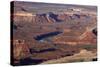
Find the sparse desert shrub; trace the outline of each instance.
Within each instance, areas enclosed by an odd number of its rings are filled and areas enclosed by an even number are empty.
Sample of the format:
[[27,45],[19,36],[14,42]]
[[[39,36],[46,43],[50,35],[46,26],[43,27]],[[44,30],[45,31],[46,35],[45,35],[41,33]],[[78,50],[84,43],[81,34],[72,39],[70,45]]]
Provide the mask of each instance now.
[[68,62],[84,62],[84,59],[71,59],[73,60],[69,60]]
[[98,47],[96,45],[92,44],[86,44],[88,45],[83,45],[79,46],[80,48],[88,50],[96,49]]

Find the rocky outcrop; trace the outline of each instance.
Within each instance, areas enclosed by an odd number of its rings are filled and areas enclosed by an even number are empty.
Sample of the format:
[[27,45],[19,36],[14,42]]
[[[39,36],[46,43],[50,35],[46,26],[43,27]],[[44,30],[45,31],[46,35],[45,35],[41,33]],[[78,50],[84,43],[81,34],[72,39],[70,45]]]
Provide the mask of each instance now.
[[[79,14],[68,14],[64,13],[60,14],[58,12],[58,14],[51,12],[44,13],[38,14],[34,14],[26,12],[20,11],[22,12],[18,12],[14,13],[14,17],[13,17],[15,22],[25,22],[23,23],[27,22],[30,23],[28,22],[37,23],[39,24],[40,22],[41,24],[46,23],[54,23],[65,22],[69,24],[76,24],[77,22],[76,21],[80,22],[81,21],[86,19],[90,16],[86,15],[82,14],[83,15]],[[75,21],[74,22],[74,23],[71,22]],[[70,21],[70,22],[69,23],[69,21]]]
[[14,58],[15,60],[19,60],[23,58],[26,58],[30,56],[30,53],[28,45],[25,45],[27,44],[23,41],[25,40],[13,40],[13,50],[14,48],[13,52]]

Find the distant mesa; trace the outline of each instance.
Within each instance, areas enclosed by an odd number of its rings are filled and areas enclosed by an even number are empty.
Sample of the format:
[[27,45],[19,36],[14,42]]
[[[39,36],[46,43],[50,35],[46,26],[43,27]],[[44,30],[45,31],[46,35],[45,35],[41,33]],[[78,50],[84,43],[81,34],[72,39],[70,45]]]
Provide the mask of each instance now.
[[[14,19],[16,22],[23,22],[21,21],[26,22],[30,22],[43,23],[52,23],[56,22],[57,23],[62,22],[66,22],[71,20],[75,20],[78,19],[78,20],[82,18],[85,18],[86,19],[90,17],[86,15],[75,14],[77,13],[73,14],[69,15],[71,14],[64,14],[66,13],[61,14],[57,14],[53,12],[39,13],[35,14],[22,11],[23,12],[15,13],[14,16],[15,16]],[[19,18],[21,19],[18,19]]]
[[53,19],[57,22],[61,22],[63,20],[59,19],[58,20],[58,15],[51,12],[47,13],[49,14],[49,17]]
[[75,17],[80,18],[80,15],[76,14],[74,14]]
[[37,14],[36,16],[44,17],[48,19],[50,19],[50,18],[54,20],[56,22],[60,22],[64,20],[59,19],[57,14],[52,13],[54,12],[49,12],[47,13]]

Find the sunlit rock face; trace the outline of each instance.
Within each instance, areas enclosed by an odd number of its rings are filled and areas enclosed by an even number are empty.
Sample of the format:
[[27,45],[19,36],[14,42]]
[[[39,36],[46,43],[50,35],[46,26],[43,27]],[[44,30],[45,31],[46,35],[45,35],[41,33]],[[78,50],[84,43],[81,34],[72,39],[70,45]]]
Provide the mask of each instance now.
[[29,57],[30,53],[29,48],[25,43],[24,40],[13,40],[13,48],[14,50],[13,51],[14,59],[19,60],[22,58],[26,58]]

